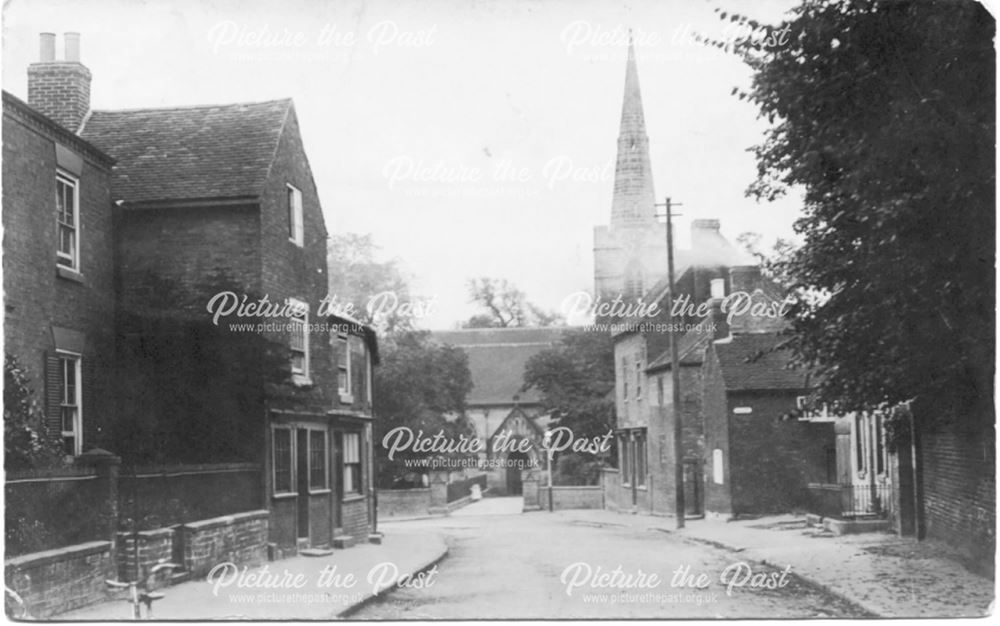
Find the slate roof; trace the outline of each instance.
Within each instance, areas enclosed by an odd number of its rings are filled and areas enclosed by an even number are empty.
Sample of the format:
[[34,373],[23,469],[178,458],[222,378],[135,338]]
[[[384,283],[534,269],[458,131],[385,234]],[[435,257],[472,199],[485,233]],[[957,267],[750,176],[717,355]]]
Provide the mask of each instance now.
[[127,203],[256,197],[261,193],[277,148],[279,137],[293,105],[290,99],[263,102],[187,107],[92,112],[79,135],[118,160],[112,174],[112,196]]
[[437,343],[453,345],[461,348],[468,354],[470,371],[474,385],[466,402],[471,406],[480,405],[514,404],[513,395],[519,395],[519,404],[534,404],[541,398],[537,389],[521,392],[525,365],[530,357],[560,342],[565,329],[557,327],[539,328],[517,328],[471,329],[448,331],[433,331],[430,338]]
[[786,341],[788,337],[772,333],[733,335],[730,342],[718,342],[711,344],[718,358],[724,383],[727,391],[799,390],[808,388],[807,370],[802,369],[790,369],[786,367],[791,361],[791,352],[786,349],[773,349]]

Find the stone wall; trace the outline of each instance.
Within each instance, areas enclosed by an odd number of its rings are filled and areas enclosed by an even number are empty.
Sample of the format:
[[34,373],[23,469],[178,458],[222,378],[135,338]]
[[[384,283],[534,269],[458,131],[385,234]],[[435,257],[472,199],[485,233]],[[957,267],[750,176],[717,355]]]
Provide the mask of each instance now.
[[169,562],[173,555],[175,529],[170,527],[134,533],[118,532],[117,553],[118,581],[130,581],[137,580],[142,576],[147,575],[151,567],[161,561]]
[[381,521],[390,520],[394,517],[410,517],[427,515],[430,504],[431,490],[427,488],[418,488],[414,489],[378,489],[378,516]]
[[95,541],[21,556],[5,561],[5,584],[20,595],[31,618],[41,619],[101,601],[109,597],[105,580],[116,578],[111,541]]
[[185,524],[179,528],[182,537],[185,570],[194,578],[202,577],[216,565],[223,562],[254,564],[264,562],[267,556],[268,513],[265,509]]

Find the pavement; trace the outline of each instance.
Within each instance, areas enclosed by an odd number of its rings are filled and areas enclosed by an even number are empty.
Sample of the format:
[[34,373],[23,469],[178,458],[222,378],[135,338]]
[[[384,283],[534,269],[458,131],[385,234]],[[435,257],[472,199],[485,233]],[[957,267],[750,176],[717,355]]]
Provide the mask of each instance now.
[[[346,550],[334,550],[331,555],[315,557],[299,556],[250,567],[221,568],[215,576],[186,582],[161,589],[165,596],[153,605],[153,620],[319,620],[346,617],[368,602],[388,593],[397,586],[418,587],[433,581],[438,562],[446,556],[448,549],[442,538],[433,532],[404,532],[386,532],[381,545],[360,544]],[[61,621],[102,621],[131,619],[131,606],[121,599],[90,606],[50,618]]]
[[781,569],[789,565],[793,574],[857,605],[874,616],[891,618],[904,617],[979,617],[992,614],[995,595],[995,582],[972,572],[950,557],[947,546],[931,541],[921,541],[888,533],[868,533],[839,536],[807,525],[804,517],[791,515],[773,516],[752,520],[687,520],[684,529],[676,530],[673,519],[600,510],[569,510],[554,513],[569,520],[622,525],[667,533],[689,541],[709,545],[729,551],[742,560],[761,563]]

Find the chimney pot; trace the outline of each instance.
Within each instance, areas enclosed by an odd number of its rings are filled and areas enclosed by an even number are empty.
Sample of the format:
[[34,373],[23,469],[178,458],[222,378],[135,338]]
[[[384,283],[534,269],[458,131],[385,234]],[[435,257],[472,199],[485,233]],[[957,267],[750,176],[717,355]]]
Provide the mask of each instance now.
[[46,63],[47,62],[55,62],[55,33],[40,33],[40,62]]
[[64,34],[65,50],[65,61],[70,62],[80,62],[80,33],[76,32],[68,32]]

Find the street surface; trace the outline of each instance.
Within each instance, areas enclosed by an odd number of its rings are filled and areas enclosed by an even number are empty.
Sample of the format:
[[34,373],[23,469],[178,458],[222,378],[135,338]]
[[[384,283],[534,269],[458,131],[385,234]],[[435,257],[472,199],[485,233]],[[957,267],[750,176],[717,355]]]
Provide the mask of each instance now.
[[[864,611],[793,576],[757,563],[742,563],[739,554],[684,539],[662,530],[637,528],[622,524],[569,519],[542,511],[521,514],[521,498],[487,498],[443,518],[386,523],[379,526],[387,535],[431,530],[445,537],[450,554],[438,564],[433,583],[422,588],[400,588],[376,602],[363,607],[350,618],[393,620],[556,618],[760,618],[865,617]],[[685,577],[673,576],[680,567]]]

